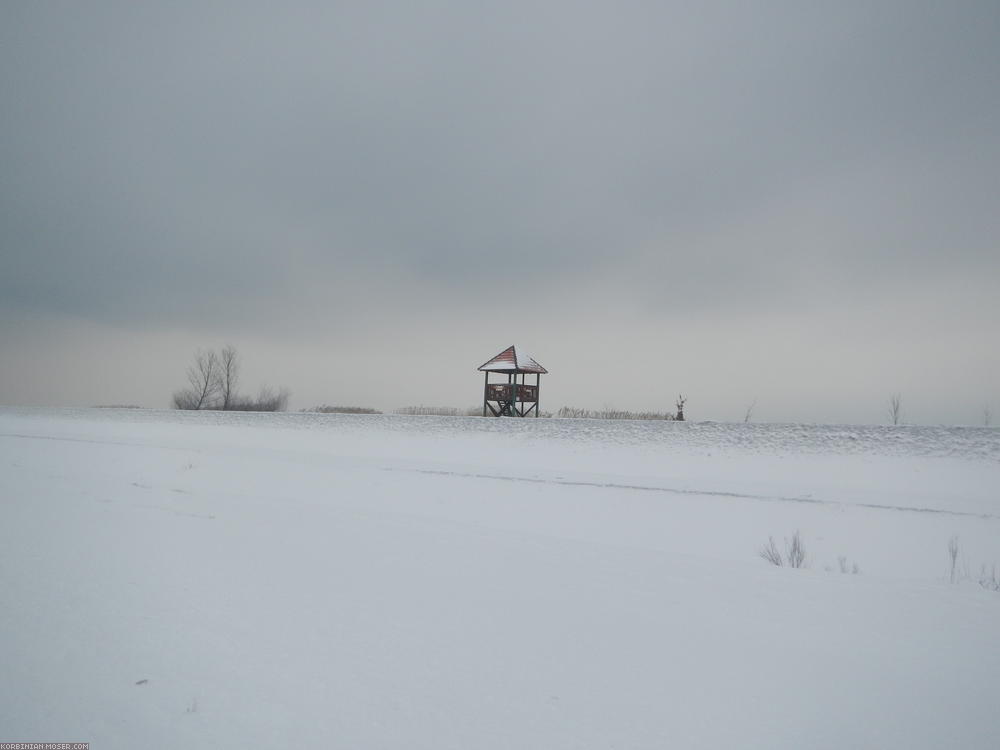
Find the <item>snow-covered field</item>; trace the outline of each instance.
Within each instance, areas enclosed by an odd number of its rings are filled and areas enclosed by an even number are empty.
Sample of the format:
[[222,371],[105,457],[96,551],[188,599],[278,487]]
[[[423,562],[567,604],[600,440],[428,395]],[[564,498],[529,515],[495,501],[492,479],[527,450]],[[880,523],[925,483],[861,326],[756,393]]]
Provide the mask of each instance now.
[[[1000,430],[969,428],[746,425],[319,415],[274,415],[0,408],[0,740],[91,741],[91,748],[539,748],[983,748],[1000,748],[1000,594],[979,586],[981,565],[1000,565]],[[773,568],[757,555],[771,535],[779,546],[798,529],[806,545],[808,569]],[[952,585],[948,543],[958,537],[957,582]],[[839,557],[861,571],[842,575]]]

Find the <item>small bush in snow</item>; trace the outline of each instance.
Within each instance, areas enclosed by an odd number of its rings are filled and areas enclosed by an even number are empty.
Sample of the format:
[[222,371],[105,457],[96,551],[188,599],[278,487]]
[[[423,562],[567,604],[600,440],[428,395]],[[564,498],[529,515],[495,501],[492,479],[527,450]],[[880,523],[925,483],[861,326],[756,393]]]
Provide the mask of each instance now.
[[769,543],[760,549],[759,556],[773,565],[780,567],[784,564],[781,555],[776,546],[773,537],[769,537]]
[[262,386],[256,399],[237,395],[233,396],[226,410],[234,411],[257,412],[277,412],[286,410],[290,394],[286,388],[276,392],[268,386]]
[[951,563],[950,574],[950,583],[956,583],[956,577],[958,549],[958,536],[954,536],[950,538],[948,545],[948,551]]
[[998,572],[997,566],[993,565],[991,570],[988,572],[984,563],[981,568],[981,572],[979,582],[982,587],[992,591],[1000,592],[1000,572]]
[[856,562],[850,565],[847,556],[839,556],[838,561],[840,573],[845,574],[850,573],[855,575],[860,573],[860,568]]
[[790,541],[786,539],[786,557],[789,567],[796,568],[801,568],[805,566],[806,555],[800,534],[797,530]]
[[759,550],[759,556],[771,564],[779,567],[787,564],[788,567],[797,568],[805,567],[806,555],[800,534],[797,530],[791,539],[785,538],[785,557],[783,558],[777,547],[773,537],[769,537],[769,543]]

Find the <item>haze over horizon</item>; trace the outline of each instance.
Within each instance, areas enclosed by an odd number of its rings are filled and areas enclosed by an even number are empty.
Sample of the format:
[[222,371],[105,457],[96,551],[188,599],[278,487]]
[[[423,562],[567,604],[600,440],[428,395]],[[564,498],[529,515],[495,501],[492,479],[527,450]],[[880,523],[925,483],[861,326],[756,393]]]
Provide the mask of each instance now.
[[293,410],[327,403],[391,409],[416,403],[468,407],[481,401],[480,364],[514,343],[551,371],[542,381],[542,410],[577,407],[671,411],[678,392],[688,396],[688,418],[740,421],[751,402],[758,421],[885,422],[888,397],[900,393],[907,423],[982,424],[985,407],[1000,416],[1000,9],[996,2],[850,2],[816,6],[797,3],[511,3],[492,8],[444,0],[430,3],[293,4],[233,3],[4,3],[0,19],[0,404],[168,406],[197,350],[233,343],[243,356],[245,390],[266,383],[291,389]]

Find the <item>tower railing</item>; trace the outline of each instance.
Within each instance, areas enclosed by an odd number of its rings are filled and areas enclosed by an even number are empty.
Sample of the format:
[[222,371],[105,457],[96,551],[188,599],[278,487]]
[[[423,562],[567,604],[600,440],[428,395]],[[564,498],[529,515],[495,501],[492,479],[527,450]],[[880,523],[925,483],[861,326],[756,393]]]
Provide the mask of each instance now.
[[509,402],[514,401],[514,393],[518,402],[536,402],[538,399],[538,387],[534,385],[506,383],[501,383],[497,384],[488,384],[486,388],[486,397],[488,401]]

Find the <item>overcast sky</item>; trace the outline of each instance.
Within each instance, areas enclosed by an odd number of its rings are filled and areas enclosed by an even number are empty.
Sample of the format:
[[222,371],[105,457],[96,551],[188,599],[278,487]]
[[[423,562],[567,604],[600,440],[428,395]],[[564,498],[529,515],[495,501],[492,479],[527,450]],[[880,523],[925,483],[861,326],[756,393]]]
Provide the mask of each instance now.
[[761,421],[881,422],[891,393],[900,393],[908,422],[981,424],[986,405],[1000,415],[1000,3],[985,2],[569,2],[143,3],[129,2],[3,2],[0,9],[0,403],[54,405],[126,403],[166,408],[196,348],[235,344],[243,354],[246,391],[266,383],[291,389],[293,409],[324,403],[393,408],[410,404],[473,405],[481,400],[480,364],[514,342],[551,370],[542,383],[542,409],[568,405],[668,411],[683,391],[690,419],[740,420],[752,401]]

